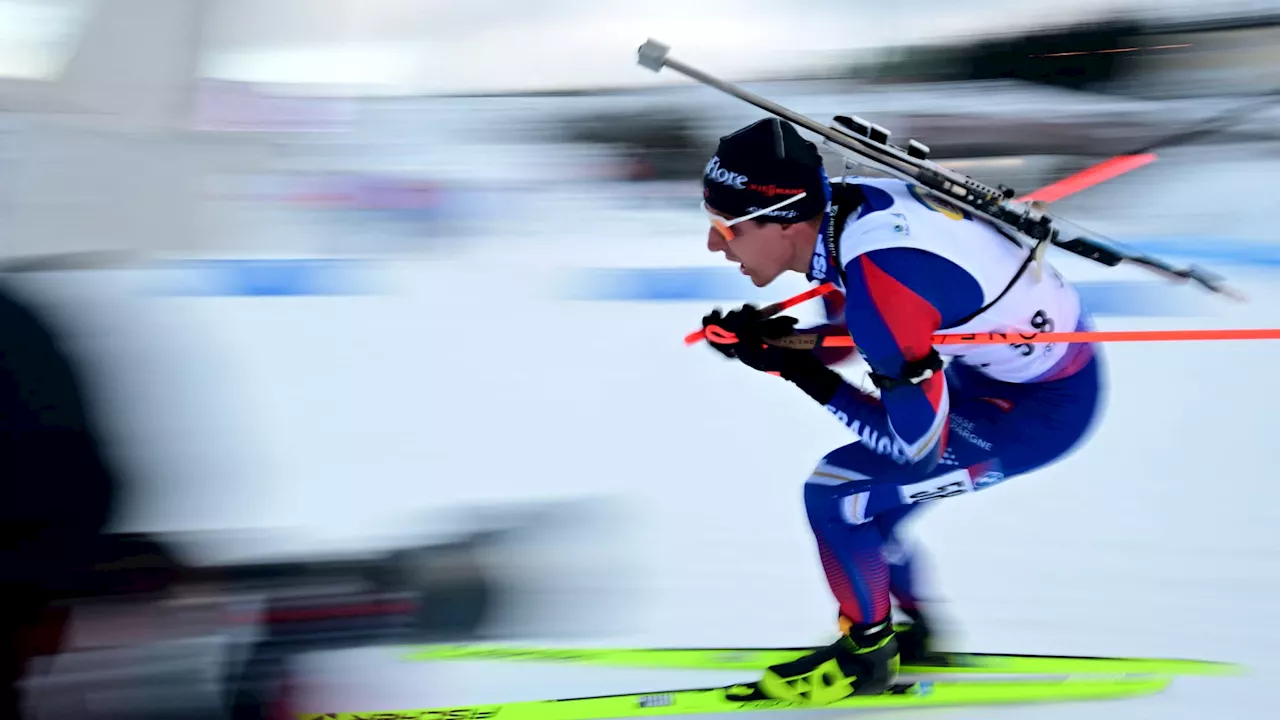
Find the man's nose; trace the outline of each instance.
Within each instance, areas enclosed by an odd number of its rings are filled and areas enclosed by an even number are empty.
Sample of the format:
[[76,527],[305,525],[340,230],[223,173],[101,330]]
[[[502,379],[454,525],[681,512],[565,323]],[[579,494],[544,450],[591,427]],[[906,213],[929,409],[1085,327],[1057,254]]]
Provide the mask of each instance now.
[[719,252],[726,251],[729,246],[722,235],[714,226],[708,229],[708,236],[707,247],[710,252]]

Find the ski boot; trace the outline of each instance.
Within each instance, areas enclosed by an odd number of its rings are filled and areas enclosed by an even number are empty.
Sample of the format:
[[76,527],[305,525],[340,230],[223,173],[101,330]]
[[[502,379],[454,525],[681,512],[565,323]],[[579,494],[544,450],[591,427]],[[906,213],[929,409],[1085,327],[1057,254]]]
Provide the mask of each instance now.
[[885,692],[896,678],[899,665],[898,649],[892,624],[888,621],[873,625],[854,625],[842,616],[840,620],[842,635],[835,643],[796,660],[768,667],[762,680],[727,688],[726,698],[738,701],[781,700],[822,705],[856,695],[872,695]]
[[899,608],[909,618],[910,622],[895,624],[895,629],[900,655],[901,663],[905,665],[914,665],[925,664],[936,657],[932,645],[933,626],[918,608]]

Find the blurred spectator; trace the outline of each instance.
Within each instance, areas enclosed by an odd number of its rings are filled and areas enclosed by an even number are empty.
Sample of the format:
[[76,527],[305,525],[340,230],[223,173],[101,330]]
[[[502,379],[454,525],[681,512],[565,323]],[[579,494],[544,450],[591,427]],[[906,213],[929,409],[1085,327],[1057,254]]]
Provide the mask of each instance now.
[[111,517],[117,493],[117,481],[104,458],[99,437],[90,418],[80,373],[50,325],[0,282],[0,481],[4,487],[0,506],[0,593],[4,598],[4,612],[0,614],[0,663],[4,663],[0,686],[0,718],[19,718],[21,705],[18,685],[32,657],[58,652],[67,613],[57,602],[73,595],[84,582],[99,550],[99,537]]

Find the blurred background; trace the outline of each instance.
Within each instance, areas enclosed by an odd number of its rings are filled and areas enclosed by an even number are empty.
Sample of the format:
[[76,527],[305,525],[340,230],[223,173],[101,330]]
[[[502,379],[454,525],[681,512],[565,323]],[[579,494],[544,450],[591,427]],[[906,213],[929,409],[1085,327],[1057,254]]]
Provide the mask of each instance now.
[[[711,307],[778,300],[803,288],[800,278],[761,291],[706,251],[699,176],[719,137],[761,116],[754,108],[669,72],[655,75],[635,65],[635,49],[650,36],[672,46],[675,57],[822,121],[854,113],[930,146],[938,163],[1028,193],[1115,155],[1153,151],[1158,161],[1055,203],[1053,211],[1129,246],[1221,272],[1253,298],[1239,305],[1139,272],[1050,255],[1076,283],[1102,329],[1278,326],[1280,136],[1280,1],[1080,0],[1070,4],[717,0],[641,3],[373,0],[0,0],[0,319],[11,357],[69,370],[53,392],[78,393],[70,448],[35,448],[6,436],[6,570],[9,710],[41,718],[267,718],[296,712],[367,711],[697,686],[698,677],[404,663],[395,646],[466,639],[579,644],[790,646],[827,641],[834,611],[806,525],[800,487],[818,457],[853,438],[798,392],[679,343]],[[1088,447],[1041,473],[931,510],[917,524],[957,645],[971,651],[1192,656],[1251,664],[1253,680],[1185,683],[1148,703],[1151,717],[1200,717],[1226,702],[1235,718],[1272,716],[1262,676],[1275,670],[1280,628],[1269,609],[1280,538],[1268,445],[1279,392],[1264,377],[1280,356],[1270,342],[1112,345],[1108,412]],[[1019,717],[1070,717],[1080,708],[1019,710]],[[802,323],[821,320],[817,306],[798,308]],[[854,359],[838,369],[861,382]]]

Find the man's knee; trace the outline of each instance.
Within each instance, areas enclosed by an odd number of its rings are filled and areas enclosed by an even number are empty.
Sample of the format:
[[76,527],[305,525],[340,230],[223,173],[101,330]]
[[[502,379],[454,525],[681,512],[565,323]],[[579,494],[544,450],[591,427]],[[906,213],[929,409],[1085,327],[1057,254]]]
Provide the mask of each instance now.
[[857,526],[871,522],[876,515],[900,504],[896,502],[898,481],[892,476],[876,476],[831,463],[829,454],[815,468],[803,486],[806,511],[811,524],[815,526],[837,524]]
[[868,505],[873,487],[868,478],[849,477],[841,481],[836,473],[820,464],[804,485],[804,498],[806,511],[811,525],[842,524],[859,525],[867,522],[872,518],[868,513]]
[[830,463],[829,456],[817,465],[805,484],[805,507],[811,523],[861,525],[895,514],[903,514],[918,505],[983,489],[1005,479],[994,461],[973,467],[952,467],[942,472],[935,471],[922,477],[908,468],[899,468],[897,472],[876,476]]

